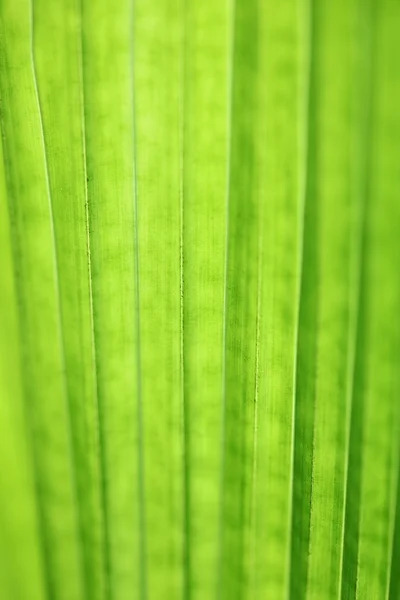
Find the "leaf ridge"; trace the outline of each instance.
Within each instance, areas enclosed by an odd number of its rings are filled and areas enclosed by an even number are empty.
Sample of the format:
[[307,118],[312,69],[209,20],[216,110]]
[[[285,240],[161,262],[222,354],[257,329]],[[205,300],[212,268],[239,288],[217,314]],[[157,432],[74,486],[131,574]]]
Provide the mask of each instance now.
[[34,19],[33,0],[30,0],[30,50],[32,70],[32,77],[38,111],[40,130],[41,135],[40,142],[43,154],[43,160],[50,220],[50,226],[53,251],[53,268],[55,284],[55,288],[57,315],[57,323],[59,343],[59,348],[62,366],[62,380],[65,409],[65,413],[67,417],[67,427],[68,459],[71,473],[74,508],[78,537],[80,577],[86,588],[87,582],[84,576],[83,545],[83,532],[78,500],[76,465],[76,458],[72,441],[72,425],[69,401],[67,387],[64,344],[61,311],[60,287],[59,280],[57,252],[54,224],[53,206],[51,195],[46,145],[43,123],[40,96],[37,80],[33,44],[35,27],[34,26]]

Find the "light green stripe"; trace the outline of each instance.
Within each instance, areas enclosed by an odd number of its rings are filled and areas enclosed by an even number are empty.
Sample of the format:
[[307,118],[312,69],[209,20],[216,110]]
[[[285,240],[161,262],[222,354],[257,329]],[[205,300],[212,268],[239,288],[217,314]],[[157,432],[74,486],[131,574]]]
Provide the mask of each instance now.
[[257,443],[254,521],[252,525],[254,544],[252,560],[252,583],[248,590],[248,598],[285,598],[288,575],[287,557],[290,547],[291,476],[294,379],[298,309],[298,295],[301,246],[302,194],[301,172],[305,158],[300,151],[301,124],[304,118],[304,94],[307,90],[304,35],[301,29],[304,16],[304,3],[288,0],[276,6],[269,2],[264,8],[260,2],[257,98],[257,127],[255,131],[259,161],[257,172],[258,196],[261,209],[260,219],[262,231],[260,266],[261,271],[259,389],[257,401]]
[[38,520],[38,510],[34,477],[32,475],[32,462],[27,441],[27,427],[21,380],[21,355],[17,297],[16,295],[14,265],[12,251],[2,144],[0,144],[0,245],[1,267],[0,306],[0,460],[0,479],[2,490],[7,490],[7,494],[0,494],[0,597],[18,600],[29,597],[33,600],[43,600],[46,596],[42,546]]
[[184,108],[184,141],[183,158],[184,180],[184,362],[185,402],[187,409],[187,423],[190,433],[188,446],[190,561],[190,599],[199,600],[214,597],[218,578],[216,566],[218,559],[221,428],[221,389],[225,253],[227,132],[228,107],[227,101],[228,21],[228,2],[222,2],[189,0],[186,5]]
[[83,65],[84,107],[86,132],[87,178],[92,277],[93,304],[101,442],[103,455],[103,483],[105,499],[105,532],[107,548],[106,577],[109,581],[109,598],[123,597],[128,589],[135,590],[140,589],[140,522],[139,433],[140,429],[138,403],[140,399],[138,385],[137,303],[135,237],[133,88],[132,7],[128,0],[120,0],[111,3],[107,0],[94,2],[83,0],[82,16],[83,36],[82,60]]
[[[136,128],[140,298],[140,331],[142,367],[143,436],[145,448],[145,463],[144,478],[147,578],[148,598],[156,600],[161,597],[182,598],[185,574],[184,555],[185,532],[184,440],[181,352],[182,333],[181,328],[181,295],[185,301],[185,289],[180,278],[185,275],[185,263],[181,264],[181,243],[185,244],[186,236],[182,221],[181,172],[181,137],[183,25],[181,0],[165,0],[135,4],[134,17],[134,76]],[[183,262],[185,258],[185,248],[183,244]]]

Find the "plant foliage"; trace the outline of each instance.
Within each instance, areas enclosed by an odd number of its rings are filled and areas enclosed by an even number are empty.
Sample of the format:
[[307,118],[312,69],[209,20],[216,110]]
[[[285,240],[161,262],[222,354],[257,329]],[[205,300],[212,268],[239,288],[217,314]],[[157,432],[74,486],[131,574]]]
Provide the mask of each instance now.
[[0,278],[0,599],[9,600],[399,600],[400,596],[400,177],[400,1],[386,0],[0,0]]

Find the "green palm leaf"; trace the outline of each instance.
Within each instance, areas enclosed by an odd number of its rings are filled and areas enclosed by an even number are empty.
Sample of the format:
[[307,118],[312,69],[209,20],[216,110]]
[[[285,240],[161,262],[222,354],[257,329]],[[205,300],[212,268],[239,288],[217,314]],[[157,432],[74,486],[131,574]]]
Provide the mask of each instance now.
[[0,247],[0,597],[9,600],[190,600],[400,600],[400,276],[400,74],[399,59],[400,3],[396,0],[282,0],[279,4],[266,0],[58,0],[1,0],[0,5]]

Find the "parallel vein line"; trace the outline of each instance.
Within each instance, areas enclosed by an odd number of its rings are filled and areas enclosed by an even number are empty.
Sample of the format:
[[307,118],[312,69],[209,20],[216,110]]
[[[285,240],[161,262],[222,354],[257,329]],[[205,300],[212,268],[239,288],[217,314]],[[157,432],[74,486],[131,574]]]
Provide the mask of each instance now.
[[182,0],[182,32],[180,48],[181,52],[181,65],[180,105],[179,109],[180,119],[180,166],[179,215],[180,227],[179,236],[180,288],[180,386],[182,417],[183,445],[183,485],[184,489],[183,512],[184,545],[183,550],[184,554],[183,559],[184,570],[183,579],[184,591],[183,596],[187,600],[191,597],[191,564],[190,531],[190,483],[189,478],[190,456],[190,432],[187,399],[185,392],[185,321],[184,317],[185,297],[184,258],[184,225],[185,179],[185,157],[186,123],[185,107],[186,103],[186,45],[187,41],[186,0]]
[[[355,314],[349,336],[355,335],[349,351],[348,377],[346,393],[348,403],[346,453],[343,522],[341,549],[339,592],[343,600],[347,600],[347,589],[354,584],[354,594],[357,598],[359,572],[358,557],[359,547],[359,514],[357,514],[357,539],[352,541],[356,546],[357,557],[347,555],[349,551],[349,520],[353,511],[350,501],[350,487],[352,475],[352,460],[360,460],[359,464],[355,464],[354,468],[359,470],[362,478],[362,445],[364,409],[358,405],[357,390],[362,388],[362,367],[361,363],[364,341],[363,323],[366,303],[365,293],[365,273],[368,249],[367,232],[368,207],[370,199],[369,178],[371,156],[368,149],[372,146],[373,133],[371,123],[374,58],[372,29],[373,25],[371,2],[367,7],[367,15],[360,43],[365,54],[368,58],[368,67],[361,74],[361,80],[356,91],[357,110],[362,110],[356,146],[354,184],[358,194],[357,217],[358,229],[351,280],[355,281],[353,303]],[[343,573],[349,569],[350,575],[353,566],[354,580],[345,581]],[[357,16],[362,17],[362,13],[366,10],[364,4],[357,5]],[[353,489],[353,501],[360,502],[359,490],[355,495]],[[360,480],[356,485],[358,491],[361,486]],[[357,512],[362,508],[357,503]],[[351,455],[355,452],[356,456]]]
[[110,569],[108,520],[106,504],[107,492],[107,485],[105,469],[104,438],[102,427],[101,412],[101,407],[98,388],[98,364],[94,318],[93,284],[92,277],[91,250],[91,244],[88,189],[86,135],[86,119],[84,81],[83,54],[83,0],[79,0],[79,60],[81,100],[81,111],[82,133],[83,155],[85,206],[85,216],[88,276],[89,290],[90,317],[92,355],[92,363],[94,379],[95,409],[95,415],[96,421],[95,425],[97,460],[100,472],[101,492],[101,501],[100,511],[102,516],[104,531],[101,532],[103,549],[103,558],[105,565],[105,572],[99,575],[104,578],[104,589],[105,597],[109,599],[110,593]]
[[226,346],[227,340],[227,298],[228,294],[229,236],[230,185],[231,177],[232,129],[233,80],[234,68],[235,21],[235,8],[236,0],[226,0],[227,13],[228,17],[227,80],[227,137],[226,188],[225,207],[226,213],[225,232],[225,254],[224,277],[223,316],[222,351],[222,372],[221,433],[221,438],[220,495],[219,536],[219,544],[217,566],[217,579],[216,598],[219,599],[222,592],[223,538],[224,519],[223,515],[224,505],[224,491],[225,449],[226,413],[226,370],[227,350]]
[[291,579],[292,559],[291,555],[293,534],[292,527],[293,519],[294,463],[296,427],[296,411],[299,341],[301,293],[304,267],[304,240],[307,182],[309,155],[309,120],[310,102],[312,46],[311,36],[312,0],[298,1],[299,40],[305,42],[306,49],[303,58],[304,64],[301,63],[301,74],[305,66],[304,80],[299,95],[299,129],[298,133],[299,143],[299,171],[298,178],[299,200],[299,215],[298,238],[299,247],[298,256],[298,275],[296,297],[296,321],[293,354],[293,377],[292,384],[293,388],[291,424],[292,430],[291,443],[290,485],[289,496],[289,511],[288,518],[289,540],[287,547],[286,567],[286,584],[285,599],[289,600],[291,592]]
[[30,22],[31,26],[30,37],[30,47],[32,71],[32,75],[40,124],[41,137],[40,141],[43,153],[43,163],[45,171],[46,186],[50,220],[51,235],[53,250],[54,279],[55,283],[54,289],[56,297],[57,313],[57,322],[59,333],[60,354],[62,366],[62,371],[64,394],[65,410],[67,419],[68,435],[68,457],[72,479],[74,510],[77,524],[79,555],[79,566],[81,573],[81,579],[86,589],[87,582],[84,576],[83,547],[83,534],[79,508],[77,485],[76,460],[72,439],[73,438],[72,429],[71,410],[68,396],[66,374],[65,355],[61,310],[60,287],[59,280],[57,250],[54,223],[53,207],[50,186],[49,172],[48,167],[41,104],[37,81],[34,52],[33,48],[34,44],[34,19],[33,0],[30,0]]
[[146,600],[148,594],[147,589],[146,558],[146,527],[145,504],[145,491],[144,487],[145,477],[145,466],[143,420],[141,358],[140,310],[139,236],[139,210],[137,174],[137,165],[138,161],[137,146],[136,121],[137,117],[135,80],[135,43],[133,34],[135,18],[135,0],[131,0],[131,8],[130,12],[131,24],[131,79],[133,122],[133,149],[134,153],[133,180],[134,237],[135,285],[136,319],[136,359],[137,381],[137,407],[138,463],[139,528],[139,529],[140,595],[141,600]]

